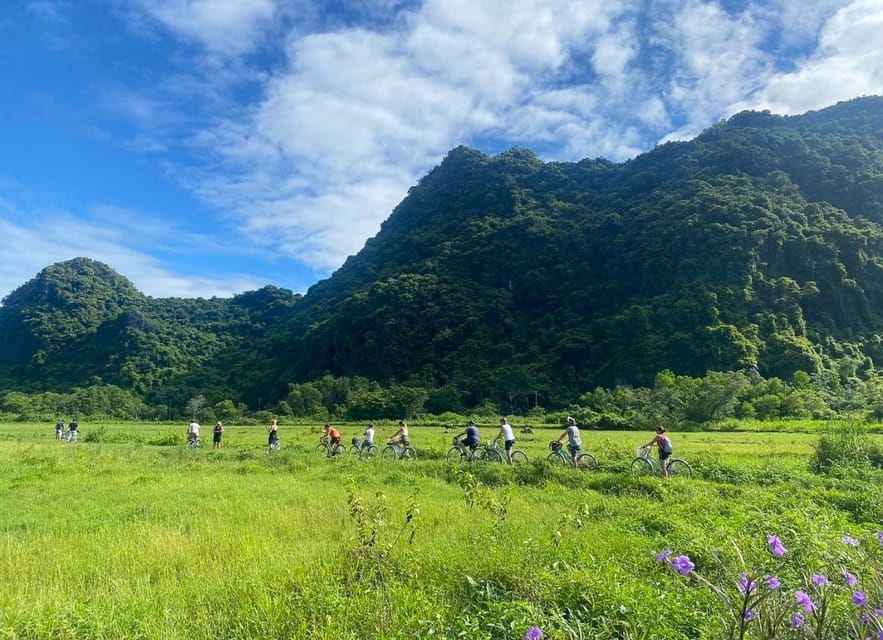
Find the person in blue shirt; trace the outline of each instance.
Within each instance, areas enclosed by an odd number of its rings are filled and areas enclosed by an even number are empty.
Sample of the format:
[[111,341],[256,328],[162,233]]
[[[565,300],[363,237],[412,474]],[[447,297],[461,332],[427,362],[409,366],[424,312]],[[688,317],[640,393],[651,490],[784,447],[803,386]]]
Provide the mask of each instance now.
[[480,441],[480,436],[478,428],[473,421],[470,420],[465,430],[456,436],[457,439],[463,438],[461,441],[461,445],[467,447],[473,452],[479,445]]

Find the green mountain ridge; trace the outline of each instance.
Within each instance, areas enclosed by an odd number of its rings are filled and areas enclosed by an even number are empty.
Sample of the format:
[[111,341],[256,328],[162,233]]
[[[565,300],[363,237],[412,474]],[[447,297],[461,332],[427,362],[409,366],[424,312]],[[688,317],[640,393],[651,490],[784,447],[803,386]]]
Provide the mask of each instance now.
[[867,375],[883,357],[883,100],[870,96],[795,117],[745,111],[708,129],[692,141],[668,143],[623,164],[589,159],[574,163],[544,162],[522,148],[491,157],[465,147],[457,147],[416,185],[359,253],[301,298],[274,286],[226,300],[149,299],[104,265],[83,259],[50,267],[8,296],[0,310],[0,383],[7,388],[64,388],[98,378],[131,387],[148,398],[209,389],[237,398],[283,399],[289,383],[310,381],[327,373],[405,383],[447,393],[467,407],[487,399],[542,397],[545,406],[563,406],[594,386],[647,385],[661,369],[698,377],[710,370],[756,369],[765,377],[833,371],[843,378]]

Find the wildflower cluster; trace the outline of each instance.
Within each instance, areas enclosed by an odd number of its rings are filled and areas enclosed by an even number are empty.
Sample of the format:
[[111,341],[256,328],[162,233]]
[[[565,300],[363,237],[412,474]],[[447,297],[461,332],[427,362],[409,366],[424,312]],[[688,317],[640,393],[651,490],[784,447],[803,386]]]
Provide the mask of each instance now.
[[[847,535],[841,539],[842,546],[835,560],[835,572],[811,573],[793,593],[783,587],[782,581],[770,567],[770,563],[782,562],[788,551],[781,539],[773,534],[767,535],[767,558],[760,569],[744,570],[731,585],[722,587],[711,582],[695,571],[695,565],[688,555],[673,556],[670,548],[656,554],[656,559],[669,566],[679,575],[695,580],[715,593],[727,607],[721,637],[732,640],[750,637],[765,640],[786,637],[804,637],[816,640],[883,640],[883,564],[879,561],[883,555],[883,532],[876,533],[876,544],[869,544],[866,552],[861,540]],[[744,569],[746,563],[739,552],[740,560]],[[858,567],[851,572],[847,567]]]

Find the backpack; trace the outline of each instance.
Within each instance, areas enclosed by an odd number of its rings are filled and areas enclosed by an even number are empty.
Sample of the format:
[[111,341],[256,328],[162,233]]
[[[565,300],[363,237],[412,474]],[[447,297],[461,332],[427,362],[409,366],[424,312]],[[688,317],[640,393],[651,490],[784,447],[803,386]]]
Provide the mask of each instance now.
[[663,441],[662,452],[667,454],[671,454],[672,452],[672,444],[669,438],[665,437]]

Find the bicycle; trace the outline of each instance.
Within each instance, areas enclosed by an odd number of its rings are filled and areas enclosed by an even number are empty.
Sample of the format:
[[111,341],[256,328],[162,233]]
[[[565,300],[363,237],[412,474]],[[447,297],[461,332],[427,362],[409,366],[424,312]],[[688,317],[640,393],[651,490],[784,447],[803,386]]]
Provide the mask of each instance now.
[[319,444],[314,448],[315,453],[329,457],[344,457],[346,454],[346,448],[339,442],[332,446],[330,440],[327,436],[321,436]]
[[202,447],[201,439],[197,436],[194,436],[187,439],[187,448],[193,449]]
[[[512,449],[512,465],[525,464],[529,462],[529,458],[526,452],[520,449]],[[505,450],[499,448],[498,443],[492,443],[487,446],[501,453],[502,460],[507,461],[507,458]]]
[[453,437],[453,446],[448,451],[446,455],[447,461],[452,463],[471,462],[476,461],[476,453],[478,450],[478,444],[474,449],[463,444],[458,437]]
[[[650,447],[641,446],[636,449],[636,456],[630,464],[630,469],[632,474],[637,476],[650,475],[665,475],[662,467],[659,461],[650,454]],[[667,464],[668,476],[677,477],[692,477],[692,469],[688,462],[682,458],[669,458]]]
[[363,458],[373,458],[376,454],[376,447],[372,444],[366,447],[362,446],[365,444],[357,437],[353,437],[351,441],[351,445],[349,449],[349,454]]
[[280,447],[280,443],[278,439],[278,438],[268,444],[268,453],[272,453],[278,451]]
[[[548,448],[552,451],[546,458],[547,462],[553,465],[561,465],[574,466],[573,458],[567,454],[561,442],[557,441],[551,441]],[[593,454],[589,452],[582,452],[576,458],[576,467],[581,470],[588,471],[597,471],[599,467],[597,460]]]
[[381,460],[414,460],[417,456],[416,450],[408,444],[404,444],[404,445],[397,441],[389,440],[386,446],[381,452]]
[[65,430],[62,434],[62,440],[69,443],[76,443],[78,440],[78,431],[76,430],[70,431],[72,430]]

